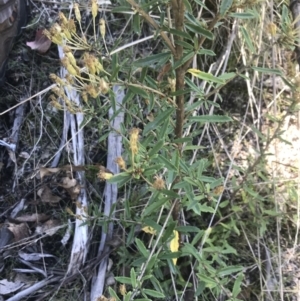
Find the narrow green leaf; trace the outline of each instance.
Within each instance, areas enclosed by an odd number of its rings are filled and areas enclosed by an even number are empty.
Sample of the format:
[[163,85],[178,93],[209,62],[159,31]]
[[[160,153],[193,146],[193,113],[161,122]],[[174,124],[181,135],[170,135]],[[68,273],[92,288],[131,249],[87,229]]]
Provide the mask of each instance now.
[[209,49],[205,49],[202,48],[196,52],[201,55],[216,56],[215,52],[213,52],[213,51]]
[[231,7],[233,2],[233,0],[222,0],[220,7],[220,15],[223,17],[226,13]]
[[232,295],[233,299],[235,299],[241,291],[241,285],[244,278],[244,274],[242,273],[240,273],[236,279],[234,283],[234,285],[232,291]]
[[265,68],[259,67],[252,67],[253,70],[263,73],[274,74],[276,75],[283,76],[282,71],[278,69]]
[[243,35],[247,45],[248,45],[249,48],[252,53],[255,53],[255,49],[251,39],[249,35],[247,30],[242,26],[240,26],[240,27],[242,34]]
[[146,208],[143,213],[142,215],[143,217],[151,214],[154,212],[155,212],[163,206],[169,199],[169,198],[165,197],[167,198],[162,198],[155,202],[151,204],[147,207]]
[[195,54],[195,52],[194,51],[190,51],[184,55],[179,61],[175,62],[174,67],[174,69],[176,69],[182,65],[186,62],[190,60]]
[[136,238],[135,241],[136,244],[138,249],[141,254],[142,255],[146,258],[148,258],[150,253],[148,249],[147,251],[147,249],[143,243],[140,239]]
[[109,292],[111,298],[112,297],[116,299],[116,301],[122,301],[120,299],[114,290],[109,286],[108,287]]
[[229,122],[233,120],[231,118],[227,116],[217,115],[204,115],[202,116],[194,116],[190,117],[190,119],[191,121],[207,123],[225,122]]
[[132,12],[132,10],[130,6],[129,5],[127,6],[119,6],[112,8],[112,10],[111,11],[115,13],[121,13],[130,12],[128,13]]
[[217,272],[218,276],[222,277],[235,274],[235,273],[240,272],[244,270],[244,267],[240,266],[228,266],[226,267],[221,269]]
[[137,284],[136,279],[136,274],[134,268],[131,268],[130,272],[131,284],[133,288],[136,288]]
[[133,17],[133,29],[136,34],[140,35],[141,31],[140,22],[141,22],[140,18],[140,14],[136,13],[138,14],[134,14]]
[[175,192],[173,190],[163,189],[161,190],[160,191],[160,192],[172,198],[179,198],[179,195]]
[[123,300],[126,301],[130,301],[131,299],[132,292],[130,291],[125,295]]
[[166,62],[170,57],[170,52],[164,52],[166,53],[161,53],[149,56],[138,60],[134,62],[134,65],[140,67],[148,67],[153,64],[158,64],[159,62],[162,66],[164,63],[162,62]]
[[177,30],[172,28],[166,27],[164,27],[165,30],[170,33],[174,35],[179,36],[183,38],[187,39],[191,41],[193,41],[192,37],[186,32]]
[[143,288],[145,289],[141,290],[147,295],[157,298],[165,298],[165,295],[163,293],[148,289]]
[[129,90],[135,94],[137,94],[147,99],[149,96],[147,92],[141,87],[130,85],[128,85]]
[[201,273],[197,274],[197,275],[201,281],[205,282],[205,287],[209,288],[213,288],[217,286],[218,285],[219,285],[214,279],[203,274],[199,274]]
[[127,277],[123,277],[121,276],[119,277],[113,277],[119,282],[125,284],[127,284],[131,285],[131,278]]
[[198,25],[190,23],[186,23],[185,25],[187,29],[193,32],[201,35],[205,37],[210,40],[213,40],[214,36],[211,32],[200,25],[200,24]]
[[187,255],[192,255],[197,260],[200,262],[201,262],[201,257],[198,250],[192,245],[188,243],[185,243],[181,250],[182,254]]
[[229,16],[234,18],[243,19],[248,19],[246,20],[251,19],[256,18],[256,17],[253,13],[249,12],[246,12],[242,13],[230,13]]
[[178,171],[178,170],[175,165],[170,162],[170,160],[169,160],[163,156],[161,155],[158,156],[158,161],[164,164],[167,169],[171,171]]
[[148,155],[150,159],[153,155],[157,155],[159,151],[163,146],[165,142],[164,140],[160,140],[156,142],[154,146],[149,152]]
[[132,177],[131,176],[130,174],[126,172],[121,172],[123,173],[120,173],[116,175],[113,176],[113,177],[108,180],[107,181],[107,182],[112,183],[119,183],[119,182],[124,180],[124,179],[128,180]]
[[157,117],[151,122],[150,122],[147,124],[146,125],[143,132],[144,135],[147,135],[149,131],[153,130],[154,129],[161,123],[166,119],[170,117],[170,115],[174,112],[174,108],[170,108],[164,111],[159,113]]
[[189,42],[181,41],[182,40],[178,40],[174,41],[176,45],[179,45],[184,47],[184,49],[190,50],[194,50],[194,46]]
[[201,71],[197,69],[189,69],[186,71],[192,74],[192,75],[201,79],[209,82],[213,82],[219,84],[224,84],[226,80],[216,77],[209,73]]

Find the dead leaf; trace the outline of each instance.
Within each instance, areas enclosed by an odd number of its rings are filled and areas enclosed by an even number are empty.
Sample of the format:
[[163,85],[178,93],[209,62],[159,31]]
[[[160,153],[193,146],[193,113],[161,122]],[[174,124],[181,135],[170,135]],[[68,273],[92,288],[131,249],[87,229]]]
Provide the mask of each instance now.
[[35,233],[38,234],[43,235],[41,234],[46,234],[50,236],[53,236],[57,231],[61,229],[62,224],[61,221],[58,220],[54,220],[52,219],[45,222],[45,223],[41,225],[36,227]]
[[32,50],[36,50],[40,53],[46,53],[49,49],[51,45],[51,40],[46,37],[43,32],[44,32],[44,29],[40,29],[36,31],[35,40],[31,42],[27,42],[26,45],[30,47]]
[[38,196],[41,198],[42,202],[49,203],[58,203],[61,199],[61,197],[54,195],[51,190],[48,186],[45,186],[41,188],[37,191]]
[[28,159],[30,157],[29,153],[25,152],[21,152],[19,155],[19,157],[26,159]]
[[165,75],[170,71],[172,64],[169,62],[163,66],[159,73],[157,77],[157,81],[159,82],[163,79],[164,75]]
[[2,279],[4,280],[0,280],[0,295],[5,295],[10,294],[20,289],[20,288],[25,284],[19,281],[12,282],[7,280],[8,279]]
[[73,187],[77,184],[77,180],[73,178],[71,179],[68,177],[63,177],[62,180],[62,184],[60,184],[58,185],[66,189]]
[[26,214],[19,216],[15,218],[14,217],[14,221],[21,222],[42,222],[50,218],[49,216],[45,214],[34,213],[32,214]]
[[59,172],[62,169],[58,168],[50,168],[40,167],[39,169],[40,173],[40,177],[42,181],[44,177],[52,174],[55,173]]
[[71,200],[74,200],[72,201],[76,200],[81,190],[81,189],[79,184],[75,186],[67,189],[66,190],[70,196]]
[[25,223],[18,224],[10,223],[8,224],[8,228],[14,235],[14,242],[17,242],[25,238],[29,237],[29,229],[27,224]]

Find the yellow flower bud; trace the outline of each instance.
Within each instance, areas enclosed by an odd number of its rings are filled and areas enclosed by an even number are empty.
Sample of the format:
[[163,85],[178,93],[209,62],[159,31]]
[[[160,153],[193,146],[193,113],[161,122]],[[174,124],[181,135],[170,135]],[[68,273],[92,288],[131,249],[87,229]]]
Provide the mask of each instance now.
[[81,22],[81,14],[80,12],[78,3],[75,3],[74,6],[75,16],[77,21],[80,22]]
[[105,21],[102,17],[99,22],[100,33],[103,39],[105,36],[106,29],[105,25]]
[[126,170],[126,164],[123,158],[122,157],[118,157],[115,159],[115,163],[119,166],[120,169],[125,170]]
[[98,7],[97,0],[92,0],[91,3],[91,10],[93,18],[95,19],[96,15],[97,17],[98,11]]

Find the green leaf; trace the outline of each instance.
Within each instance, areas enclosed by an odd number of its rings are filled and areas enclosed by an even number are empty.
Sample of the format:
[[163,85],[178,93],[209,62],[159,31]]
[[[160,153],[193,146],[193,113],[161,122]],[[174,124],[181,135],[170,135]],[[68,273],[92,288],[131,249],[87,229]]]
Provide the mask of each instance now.
[[221,122],[229,122],[233,120],[230,117],[221,115],[204,115],[202,116],[194,116],[190,117],[190,120],[193,121],[198,122],[209,123],[214,122],[212,123]]
[[202,48],[196,52],[201,55],[216,56],[215,52],[211,51],[213,50],[207,49]]
[[135,241],[136,244],[138,249],[141,254],[142,255],[146,258],[148,258],[150,253],[148,249],[147,251],[147,249],[143,243],[140,239],[136,238]]
[[187,255],[192,255],[193,257],[200,262],[201,262],[201,257],[198,250],[192,245],[188,243],[185,243],[181,250],[182,252],[182,254]]
[[161,191],[160,189],[160,192],[172,198],[179,198],[179,196],[175,191],[166,189],[162,189]]
[[131,299],[132,292],[131,291],[129,292],[125,295],[123,300],[126,301],[130,301]]
[[244,270],[244,267],[240,266],[228,266],[226,267],[221,269],[217,272],[218,276],[222,277],[235,274],[235,273],[240,272]]
[[118,174],[113,176],[113,177],[106,181],[109,183],[120,183],[120,182],[125,180],[127,181],[131,179],[131,174],[130,174],[126,172],[123,172]]
[[209,40],[213,40],[214,36],[210,31],[206,29],[202,26],[199,23],[198,25],[190,23],[186,23],[185,26],[187,29],[197,34],[199,34],[209,39]]
[[111,11],[115,13],[123,13],[127,12],[131,13],[132,11],[131,6],[129,5],[127,6],[119,6],[112,8],[112,10]]
[[230,13],[229,16],[234,18],[243,19],[248,19],[246,20],[256,18],[255,14],[248,11],[249,12],[239,13]]
[[225,82],[225,80],[219,78],[212,75],[212,74],[198,70],[199,69],[189,69],[186,71],[192,74],[192,75],[201,79],[209,82],[213,82],[219,84],[224,84]]
[[168,159],[161,155],[158,156],[158,161],[164,164],[164,167],[171,171],[178,171],[178,170],[175,165],[171,163]]
[[232,291],[232,295],[233,299],[235,299],[241,291],[241,284],[244,278],[244,274],[242,273],[240,273],[236,279],[234,283],[234,285]]
[[190,50],[194,50],[194,46],[190,43],[180,40],[175,40],[177,41],[174,41],[176,45],[184,46],[182,47],[185,49]]
[[122,301],[120,299],[114,290],[109,286],[108,289],[110,297],[112,297],[116,299],[116,301]]
[[131,278],[127,277],[123,277],[121,276],[119,277],[113,277],[119,282],[125,284],[127,284],[131,285]]
[[131,284],[133,288],[136,288],[137,284],[136,279],[136,274],[134,268],[131,268],[130,272]]
[[153,155],[157,155],[157,154],[161,149],[163,146],[165,142],[164,140],[160,140],[156,142],[154,146],[149,152],[148,155],[150,159]]
[[251,39],[249,35],[247,30],[242,26],[240,26],[241,32],[244,37],[245,41],[249,48],[252,53],[255,53],[255,49]]
[[193,51],[190,51],[183,56],[180,60],[175,62],[174,67],[174,69],[176,69],[182,65],[186,62],[190,60],[195,54],[196,53],[192,50]]
[[220,284],[214,280],[214,279],[203,274],[197,274],[197,275],[201,281],[203,281],[205,283],[205,287],[210,288],[210,289],[215,287]]
[[157,298],[165,298],[165,295],[163,293],[148,289],[143,288],[145,289],[141,290],[147,295]]
[[129,90],[135,94],[137,94],[147,99],[148,97],[149,99],[149,96],[147,92],[142,87],[134,86],[129,84],[128,86]]
[[172,28],[166,27],[164,27],[165,30],[170,33],[174,35],[179,36],[183,38],[187,39],[191,41],[193,41],[192,37],[186,32],[177,30]]
[[233,0],[222,0],[220,8],[220,15],[223,17],[226,13],[231,7],[232,6]]
[[136,13],[138,14],[134,14],[133,17],[133,29],[136,34],[140,35],[141,31],[140,22],[140,14]]
[[252,67],[253,70],[263,73],[274,74],[276,75],[283,76],[282,71],[278,69],[265,68],[259,67]]
[[154,212],[155,212],[165,204],[169,199],[169,198],[165,197],[167,198],[162,198],[146,207],[146,208],[143,213],[142,215],[143,217],[151,214]]
[[134,65],[140,67],[148,67],[153,64],[155,64],[164,65],[166,61],[167,62],[170,57],[170,52],[164,52],[166,53],[161,53],[149,56],[138,60],[134,62]]
[[143,132],[144,135],[147,135],[148,132],[154,129],[161,123],[165,121],[165,119],[169,118],[172,113],[174,112],[174,108],[170,108],[164,111],[160,112],[159,112],[158,116],[151,122],[150,122],[147,124],[146,125]]
[[163,226],[161,226],[154,221],[150,219],[145,219],[144,222],[145,225],[154,229],[155,231],[156,229],[156,233],[159,233],[161,231],[162,227]]
[[183,233],[187,233],[194,232],[198,233],[200,230],[200,229],[194,226],[177,226],[176,229],[178,232]]

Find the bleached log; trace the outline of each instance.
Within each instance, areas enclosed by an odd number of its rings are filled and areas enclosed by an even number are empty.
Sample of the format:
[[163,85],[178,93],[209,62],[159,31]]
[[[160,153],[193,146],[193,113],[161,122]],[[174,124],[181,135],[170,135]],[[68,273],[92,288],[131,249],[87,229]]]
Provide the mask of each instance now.
[[[111,122],[111,127],[112,129],[108,137],[108,147],[107,164],[107,168],[115,174],[119,173],[119,168],[115,161],[117,157],[121,156],[122,152],[122,137],[119,133],[120,131],[121,125],[124,121],[124,114],[121,110],[114,118]],[[98,274],[93,277],[91,291],[91,301],[96,301],[103,293],[105,282],[107,268],[108,262],[108,256],[102,260],[99,266]],[[113,204],[115,204],[117,200],[118,191],[117,184],[106,183],[104,195],[105,199],[104,215],[109,217]],[[108,230],[106,234],[103,230],[101,234],[101,239],[98,251],[98,256],[104,253],[109,253],[110,247],[105,243],[110,240],[111,240],[113,232],[113,225],[111,222],[108,226]],[[119,86],[114,86],[113,90],[115,94],[116,110],[118,110],[122,107],[122,103],[125,95],[123,88]],[[115,113],[112,107],[109,110],[109,117],[111,118]]]
[[[81,217],[81,220],[76,218],[71,256],[68,268],[68,274],[72,274],[79,270],[85,262],[88,251],[88,240],[89,230],[87,224],[84,224],[86,220],[85,217],[86,214],[84,210],[88,207],[87,195],[85,185],[85,176],[83,171],[77,173],[77,180],[79,183],[81,190],[76,201],[82,206],[76,206],[76,215]],[[83,124],[84,116],[81,112],[74,114],[67,112],[65,115],[70,121],[73,150],[73,162],[75,166],[80,165],[84,165],[84,131]],[[78,108],[82,107],[79,95],[75,89],[70,86],[65,87],[65,93],[69,100],[73,102]],[[61,46],[58,46],[58,51],[60,59],[64,58],[64,54]],[[65,68],[61,67],[61,78],[65,78],[67,71]]]

